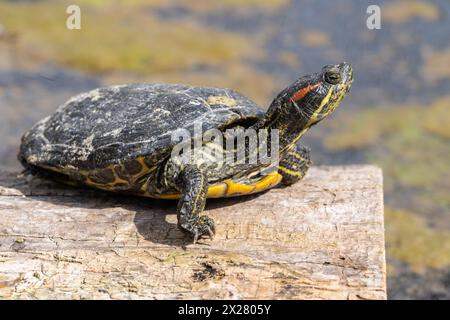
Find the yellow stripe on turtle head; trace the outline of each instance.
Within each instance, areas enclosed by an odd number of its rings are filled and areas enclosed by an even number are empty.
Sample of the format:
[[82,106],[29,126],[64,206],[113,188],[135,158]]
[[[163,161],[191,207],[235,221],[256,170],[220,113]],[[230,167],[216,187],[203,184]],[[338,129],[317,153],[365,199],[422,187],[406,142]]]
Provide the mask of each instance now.
[[333,87],[330,87],[327,94],[323,99],[321,103],[317,109],[315,111],[309,120],[307,126],[311,125],[312,124],[317,121],[319,115],[323,109],[325,105],[329,102],[333,92]]

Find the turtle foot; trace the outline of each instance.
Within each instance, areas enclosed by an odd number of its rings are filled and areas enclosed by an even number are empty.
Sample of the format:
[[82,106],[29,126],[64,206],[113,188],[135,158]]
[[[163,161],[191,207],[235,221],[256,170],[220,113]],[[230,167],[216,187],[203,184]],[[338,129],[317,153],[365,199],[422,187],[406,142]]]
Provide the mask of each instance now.
[[211,218],[207,216],[203,215],[203,216],[198,217],[194,223],[190,225],[185,225],[181,228],[193,235],[193,243],[195,244],[201,237],[205,235],[209,237],[211,239],[213,239],[215,232],[215,227],[214,220]]

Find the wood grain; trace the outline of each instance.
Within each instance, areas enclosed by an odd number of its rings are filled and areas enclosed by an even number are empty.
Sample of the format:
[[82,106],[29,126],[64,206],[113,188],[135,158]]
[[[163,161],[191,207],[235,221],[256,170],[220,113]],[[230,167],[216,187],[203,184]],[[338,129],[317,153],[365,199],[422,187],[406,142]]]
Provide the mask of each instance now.
[[349,166],[345,167],[313,167],[302,181],[291,187],[275,189],[260,195],[228,199],[209,200],[205,212],[215,219],[217,232],[215,240],[203,239],[194,246],[176,226],[176,202],[123,196],[87,189],[77,189],[34,178],[18,177],[17,173],[0,172],[0,297],[26,299],[185,299],[192,298],[221,299],[386,299],[382,177],[381,170],[372,166]]

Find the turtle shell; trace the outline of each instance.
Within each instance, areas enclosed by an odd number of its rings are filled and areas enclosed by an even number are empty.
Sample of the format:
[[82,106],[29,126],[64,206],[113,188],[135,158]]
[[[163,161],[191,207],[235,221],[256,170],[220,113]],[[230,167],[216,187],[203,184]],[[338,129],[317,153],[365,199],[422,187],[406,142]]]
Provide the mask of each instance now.
[[214,128],[222,129],[237,123],[248,125],[254,123],[265,114],[253,101],[230,89],[161,84],[133,84],[101,88],[75,96],[57,109],[54,114],[41,120],[22,137],[19,159],[26,165],[50,168],[66,168],[92,170],[110,165],[123,163],[146,155],[147,166],[153,166],[167,157],[175,143],[171,138],[173,131],[183,127],[194,134],[194,125],[201,124],[202,132]]

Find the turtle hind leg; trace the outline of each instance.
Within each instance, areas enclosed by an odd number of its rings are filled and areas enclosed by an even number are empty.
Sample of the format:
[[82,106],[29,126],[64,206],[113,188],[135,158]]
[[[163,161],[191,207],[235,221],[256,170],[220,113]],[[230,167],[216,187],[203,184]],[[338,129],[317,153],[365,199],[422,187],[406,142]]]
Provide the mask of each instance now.
[[282,183],[286,186],[292,185],[302,179],[305,175],[309,168],[312,163],[310,159],[310,149],[306,147],[297,144],[295,150],[288,151],[287,155],[281,160],[279,164],[278,171],[282,176]]
[[194,166],[188,165],[182,171],[179,176],[177,183],[182,195],[178,203],[177,211],[178,225],[181,229],[193,235],[194,239],[194,243],[196,243],[197,239],[204,235],[208,235],[212,238],[215,230],[214,221],[210,218],[204,215],[200,216],[200,213],[204,210],[208,186],[207,177],[200,169]]

